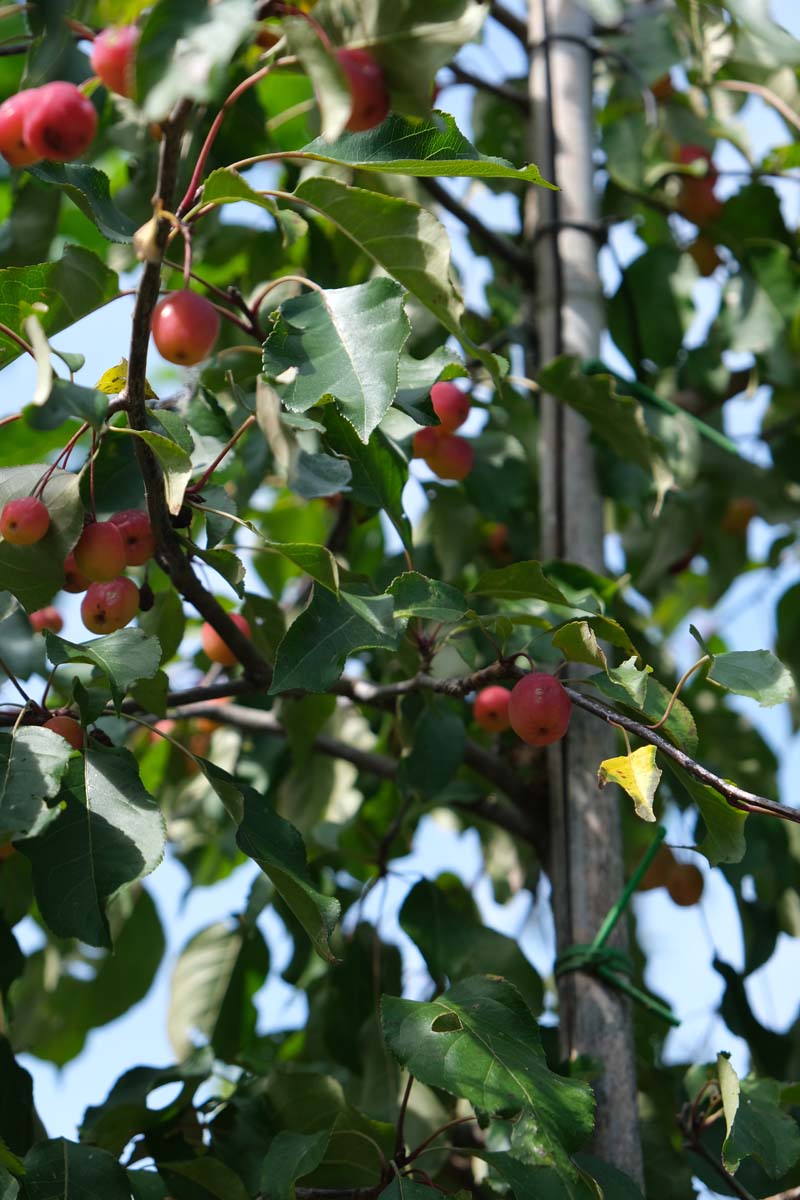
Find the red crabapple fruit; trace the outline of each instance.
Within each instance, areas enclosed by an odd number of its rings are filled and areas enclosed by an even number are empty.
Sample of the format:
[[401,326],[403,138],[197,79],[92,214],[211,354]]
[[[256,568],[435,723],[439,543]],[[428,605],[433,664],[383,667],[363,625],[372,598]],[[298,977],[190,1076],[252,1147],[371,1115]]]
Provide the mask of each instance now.
[[95,582],[106,582],[114,579],[121,574],[126,565],[126,546],[121,530],[109,520],[104,522],[93,522],[85,526],[73,552],[78,571],[89,580]]
[[61,615],[55,607],[51,605],[35,611],[29,614],[29,621],[34,632],[40,632],[48,630],[57,634],[60,633],[63,627],[63,619]]
[[110,634],[126,626],[133,618],[138,610],[139,602],[139,591],[137,585],[128,577],[122,577],[109,581],[91,583],[81,604],[81,617],[87,629],[96,634]]
[[155,548],[155,540],[147,512],[137,509],[121,510],[110,517],[110,522],[119,529],[125,546],[126,562],[128,566],[141,566],[152,558]]
[[95,73],[109,90],[125,97],[131,97],[134,91],[135,79],[135,54],[141,32],[135,24],[116,27],[107,27],[93,41],[90,56],[90,64]]
[[61,715],[49,719],[42,727],[50,730],[64,738],[74,749],[80,750],[84,749],[84,731],[80,724],[73,718],[67,715]]
[[191,366],[207,358],[211,352],[219,334],[220,320],[218,312],[207,298],[186,288],[166,296],[157,304],[153,314],[151,327],[154,340],[159,353],[168,361],[185,366]]
[[369,52],[363,49],[341,48],[336,53],[340,64],[346,75],[352,98],[351,113],[345,129],[351,132],[361,132],[381,124],[388,114],[390,105],[390,98],[381,67]]
[[469,397],[452,382],[442,381],[433,385],[430,393],[434,411],[440,420],[442,430],[451,434],[465,422],[469,414],[471,406]]
[[501,732],[509,727],[509,703],[511,692],[506,688],[499,685],[493,685],[482,689],[476,695],[473,707],[473,713],[476,723],[482,728],[490,732]]
[[65,577],[63,587],[64,590],[74,594],[86,591],[91,581],[82,574],[78,569],[75,560],[74,554],[70,553],[67,557],[64,564],[64,573]]
[[417,458],[428,459],[431,455],[435,453],[440,434],[439,427],[433,426],[423,426],[415,432],[412,441],[412,451],[413,457]]
[[0,105],[0,151],[11,166],[17,168],[29,165],[40,161],[41,156],[29,146],[23,132],[23,127],[26,116],[37,101],[39,89],[34,88],[25,90],[10,97]]
[[[237,656],[209,623],[205,621],[201,630],[201,641],[204,652],[211,661],[226,666],[231,666],[238,661]],[[244,635],[250,637],[250,627],[248,621],[241,614],[229,614],[231,619]]]
[[512,690],[509,702],[509,718],[512,729],[526,743],[538,746],[545,746],[561,739],[567,731],[571,710],[571,701],[559,680],[547,673],[531,672],[520,679]]
[[46,505],[36,498],[29,496],[8,501],[0,514],[0,533],[8,543],[18,546],[27,546],[39,542],[47,533],[50,523],[50,517]]
[[92,103],[76,85],[65,81],[55,81],[38,88],[35,103],[31,103],[23,121],[23,134],[26,144],[41,158],[63,162],[74,160],[86,151],[95,136],[97,125],[97,113]]
[[469,474],[472,469],[474,461],[473,449],[468,441],[457,435],[445,433],[440,433],[435,449],[426,460],[431,469],[443,480],[452,480],[461,481]]

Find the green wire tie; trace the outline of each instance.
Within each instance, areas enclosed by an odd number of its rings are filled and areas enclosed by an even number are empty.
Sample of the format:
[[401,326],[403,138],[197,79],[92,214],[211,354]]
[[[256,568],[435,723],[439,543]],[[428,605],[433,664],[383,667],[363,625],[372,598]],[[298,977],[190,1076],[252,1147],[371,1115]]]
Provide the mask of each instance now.
[[581,366],[582,373],[589,376],[604,374],[611,376],[615,380],[619,394],[632,396],[673,416],[680,415],[689,420],[698,430],[701,435],[727,452],[741,457],[738,447],[724,433],[709,425],[693,414],[659,395],[649,387],[635,380],[629,380],[620,376],[600,359],[593,358],[582,361]]
[[585,945],[578,944],[567,947],[556,959],[555,968],[556,977],[568,972],[580,970],[594,974],[673,1026],[680,1026],[680,1020],[668,1005],[664,1004],[631,983],[629,977],[633,972],[633,964],[627,953],[605,944],[617,922],[627,907],[634,892],[656,855],[666,835],[666,829],[660,826],[652,843],[632,874],[619,898],[607,915],[593,942]]

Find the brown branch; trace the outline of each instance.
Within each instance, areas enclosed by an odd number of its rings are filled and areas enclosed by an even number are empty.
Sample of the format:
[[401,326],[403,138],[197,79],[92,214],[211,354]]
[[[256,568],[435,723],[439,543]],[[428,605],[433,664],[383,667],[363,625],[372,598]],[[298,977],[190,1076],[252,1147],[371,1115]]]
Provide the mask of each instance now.
[[[133,440],[144,485],[148,510],[156,542],[156,558],[178,590],[213,627],[234,652],[251,679],[264,682],[272,676],[269,668],[254,646],[197,578],[172,525],[161,468],[149,447],[140,438]],[[148,415],[146,403],[146,367],[152,314],[158,299],[161,279],[161,261],[167,244],[171,223],[165,217],[157,222],[156,233],[157,261],[149,261],[145,264],[137,291],[133,319],[126,392],[130,427],[138,431],[148,430]],[[182,134],[190,109],[189,101],[177,105],[165,127],[161,147],[155,203],[156,212],[171,205],[176,191]]]
[[631,732],[670,758],[696,779],[720,793],[732,807],[745,812],[774,816],[795,823],[800,823],[800,810],[790,808],[738,787],[710,771],[677,747],[644,724],[614,711],[603,704],[566,685],[565,689],[573,703],[610,724]]
[[521,41],[523,45],[527,45],[528,33],[525,21],[515,15],[495,0],[491,7],[490,14],[496,21],[507,29]]
[[[515,837],[530,843],[540,857],[545,851],[541,828],[528,815],[531,808],[531,787],[513,768],[469,738],[465,747],[464,762],[507,795],[516,804],[513,808],[490,797],[475,801],[458,802],[452,806],[464,813],[493,823]],[[192,702],[176,703],[174,698],[187,693],[174,693],[168,702],[170,716],[176,719],[209,718],[217,723],[268,735],[286,737],[286,729],[272,712],[230,703],[223,706]],[[352,763],[359,770],[384,779],[395,779],[399,764],[389,756],[363,750],[325,734],[318,734],[311,746],[318,753]],[[199,692],[207,699],[231,694],[231,684],[193,689],[196,699]],[[133,701],[125,701],[122,711],[131,713],[140,709]],[[237,681],[242,690],[252,691],[252,683]],[[545,811],[537,802],[534,806],[536,812]]]
[[469,85],[494,95],[500,99],[512,103],[526,113],[529,109],[529,102],[526,94],[509,85],[490,81],[478,76],[452,62],[449,68],[454,77],[455,82]]
[[433,199],[454,216],[482,242],[489,252],[501,259],[518,275],[524,279],[529,278],[531,269],[527,256],[508,238],[490,229],[469,209],[447,191],[435,178],[422,178],[420,183]]

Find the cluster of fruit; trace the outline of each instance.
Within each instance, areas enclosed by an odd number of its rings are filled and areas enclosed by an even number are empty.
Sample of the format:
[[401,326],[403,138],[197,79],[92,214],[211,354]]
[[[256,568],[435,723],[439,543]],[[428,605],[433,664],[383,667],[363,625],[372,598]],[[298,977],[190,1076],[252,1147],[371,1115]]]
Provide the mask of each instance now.
[[[95,135],[98,121],[96,109],[82,89],[69,81],[57,80],[16,93],[0,105],[0,151],[12,167],[28,166],[43,160],[67,162],[79,157],[87,150]],[[110,28],[97,36],[92,44],[90,59],[94,72],[110,90],[128,96],[132,92],[135,47],[140,33],[135,25],[117,29]]]
[[[80,608],[85,627],[94,633],[108,634],[122,628],[132,620],[139,608],[139,589],[134,581],[123,574],[126,567],[143,565],[153,556],[155,542],[147,513],[140,510],[124,510],[115,514],[107,521],[92,521],[85,525],[81,536],[64,564],[65,590],[74,593],[86,592]],[[50,516],[46,505],[33,495],[8,501],[0,514],[0,535],[13,546],[32,546],[45,537],[50,525]],[[31,613],[31,624],[35,630],[51,629],[59,633],[63,623],[56,609],[50,607]]]
[[472,714],[478,726],[490,732],[501,732],[510,727],[527,745],[546,746],[563,738],[567,731],[571,712],[571,701],[560,681],[549,673],[532,671],[520,679],[511,690],[499,685],[487,686],[476,694]]
[[442,479],[460,481],[464,479],[472,469],[474,460],[472,445],[465,439],[454,433],[467,419],[471,406],[469,397],[454,384],[449,382],[440,382],[433,385],[431,392],[433,408],[440,422],[439,426],[425,426],[416,432],[413,438],[413,456],[424,460],[431,470]]

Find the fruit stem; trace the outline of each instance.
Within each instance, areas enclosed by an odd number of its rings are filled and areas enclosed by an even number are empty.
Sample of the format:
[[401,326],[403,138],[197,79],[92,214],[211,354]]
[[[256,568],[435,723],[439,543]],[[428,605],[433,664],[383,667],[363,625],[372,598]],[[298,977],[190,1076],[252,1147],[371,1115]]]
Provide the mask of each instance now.
[[0,427],[14,422],[18,420],[22,417],[22,413],[17,413],[5,417],[0,420]]
[[24,351],[35,358],[35,353],[31,345],[12,329],[0,321],[0,333],[18,345]]
[[17,678],[8,666],[4,660],[0,657],[0,668],[21,696],[27,705],[33,704],[31,698],[25,691]]
[[287,4],[277,3],[274,10],[276,15],[291,16],[299,17],[305,20],[314,30],[325,49],[331,54],[334,52],[334,48],[327,33],[313,16],[313,15],[293,5]]
[[256,419],[255,415],[250,415],[234,433],[217,457],[203,473],[199,479],[188,490],[192,492],[199,492],[207,482],[222,461],[243,434],[255,423]]
[[79,428],[43,475],[33,492],[34,497],[41,499],[48,482],[63,459],[63,467],[66,468],[69,457],[77,442],[90,427],[89,423],[84,422]]
[[664,713],[657,723],[646,726],[649,730],[655,730],[661,727],[668,719],[681,690],[692,674],[707,662],[711,661],[711,655],[705,654],[692,665],[687,670],[679,680],[670,698]]
[[258,313],[262,303],[268,294],[277,287],[285,283],[294,282],[306,287],[320,294],[324,294],[324,289],[314,281],[305,276],[293,274],[288,274],[270,282],[262,288],[253,301],[251,306],[253,313]]
[[182,217],[193,202],[211,150],[227,111],[244,92],[262,80],[282,60],[275,60],[257,71],[237,85],[223,103],[210,128],[197,159],[187,190],[176,211],[177,217]]

